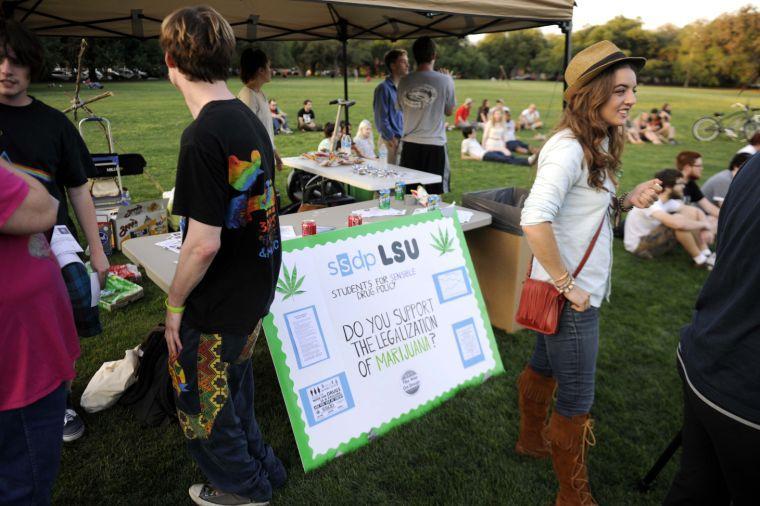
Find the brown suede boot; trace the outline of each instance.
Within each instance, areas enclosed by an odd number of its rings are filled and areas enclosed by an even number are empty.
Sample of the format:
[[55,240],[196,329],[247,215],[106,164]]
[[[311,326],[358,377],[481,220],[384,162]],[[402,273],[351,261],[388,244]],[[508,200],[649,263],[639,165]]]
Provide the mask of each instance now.
[[519,454],[536,458],[545,458],[551,455],[549,446],[543,435],[548,413],[556,383],[553,378],[542,376],[536,372],[527,364],[519,376],[517,380],[520,417],[520,434],[514,450]]
[[559,491],[556,498],[556,506],[586,506],[597,505],[590,491],[586,460],[588,448],[595,445],[595,440],[592,430],[593,425],[589,414],[579,415],[569,418],[553,412],[546,433],[546,437],[550,444],[554,470],[559,482]]

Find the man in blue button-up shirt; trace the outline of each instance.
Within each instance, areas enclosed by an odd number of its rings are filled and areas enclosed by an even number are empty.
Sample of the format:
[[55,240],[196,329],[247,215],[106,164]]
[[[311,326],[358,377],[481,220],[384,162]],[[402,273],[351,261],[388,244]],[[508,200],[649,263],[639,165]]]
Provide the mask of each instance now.
[[384,57],[386,68],[390,75],[375,88],[373,103],[375,125],[382,138],[381,142],[385,142],[388,152],[388,161],[393,164],[397,163],[397,157],[400,140],[403,134],[403,115],[397,104],[397,86],[401,78],[409,74],[409,61],[406,51],[401,49],[391,49]]

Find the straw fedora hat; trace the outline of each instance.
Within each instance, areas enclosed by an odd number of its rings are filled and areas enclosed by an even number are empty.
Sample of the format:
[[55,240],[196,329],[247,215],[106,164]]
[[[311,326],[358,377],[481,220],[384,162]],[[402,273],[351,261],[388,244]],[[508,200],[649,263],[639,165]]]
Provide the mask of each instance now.
[[627,57],[613,42],[602,40],[586,48],[573,57],[564,73],[564,77],[568,87],[564,94],[565,101],[569,100],[576,91],[588,83],[604,70],[612,66],[623,62],[628,63],[638,72],[644,65],[647,59],[640,57]]

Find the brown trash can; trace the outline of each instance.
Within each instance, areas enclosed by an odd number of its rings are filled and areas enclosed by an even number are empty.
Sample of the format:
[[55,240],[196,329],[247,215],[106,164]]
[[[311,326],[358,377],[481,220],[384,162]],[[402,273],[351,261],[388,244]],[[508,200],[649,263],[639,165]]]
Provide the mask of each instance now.
[[522,286],[531,256],[530,250],[519,225],[521,209],[530,190],[518,188],[507,188],[468,193],[463,196],[463,206],[492,214],[492,226],[469,231],[465,236],[481,290],[484,298],[491,323],[495,327],[512,333],[523,328],[515,322],[515,316],[519,303]]

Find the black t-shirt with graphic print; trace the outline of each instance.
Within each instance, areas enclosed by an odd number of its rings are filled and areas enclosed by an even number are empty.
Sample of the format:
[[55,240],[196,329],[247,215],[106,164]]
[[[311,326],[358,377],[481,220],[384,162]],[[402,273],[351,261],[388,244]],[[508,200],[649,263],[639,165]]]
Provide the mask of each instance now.
[[0,104],[0,155],[28,174],[38,179],[59,202],[57,224],[67,225],[71,232],[76,235],[76,229],[69,216],[66,189],[84,185],[89,177],[95,177],[96,171],[88,150],[82,138],[73,124],[64,114],[31,96],[32,102],[25,106],[11,106]]
[[[196,118],[182,134],[176,181],[173,213],[212,226],[221,227],[221,246],[205,275],[186,300],[186,309],[183,319],[192,327],[206,333],[250,333],[260,318],[266,315],[273,298],[281,261],[280,235],[275,196],[273,148],[265,128],[247,106],[237,99],[210,102],[205,105]],[[193,228],[188,220],[185,235]]]
[[298,118],[303,119],[304,122],[307,123],[315,121],[316,116],[313,108],[309,111],[308,112],[304,109],[306,108],[302,108],[298,111],[297,116]]

